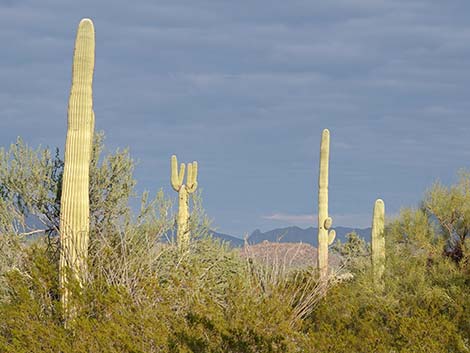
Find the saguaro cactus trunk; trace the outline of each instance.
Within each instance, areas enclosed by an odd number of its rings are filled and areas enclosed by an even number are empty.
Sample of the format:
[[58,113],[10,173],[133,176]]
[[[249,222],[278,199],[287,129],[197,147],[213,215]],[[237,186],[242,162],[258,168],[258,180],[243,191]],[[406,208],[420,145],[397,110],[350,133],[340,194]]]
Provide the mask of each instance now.
[[61,199],[60,220],[60,240],[61,244],[60,263],[60,283],[62,291],[62,302],[65,312],[69,312],[68,303],[70,294],[67,285],[72,274],[81,285],[85,277],[89,235],[89,167],[91,158],[94,124],[94,117],[92,97],[92,85],[95,56],[95,36],[93,22],[89,19],[84,19],[79,23],[75,44],[72,72],[72,82],[68,108],[68,124],[65,148],[64,169]]
[[383,275],[385,268],[385,246],[384,227],[385,209],[383,200],[377,199],[374,206],[371,236],[371,255],[374,277],[376,281],[380,281]]
[[183,185],[185,170],[185,164],[182,163],[178,173],[178,163],[177,158],[174,154],[171,158],[171,184],[173,188],[179,195],[177,223],[177,245],[179,250],[183,252],[187,250],[189,246],[190,238],[189,213],[188,194],[194,193],[197,188],[197,181],[198,165],[196,161],[192,163],[188,163],[187,178],[187,183]]
[[329,154],[330,134],[328,129],[323,129],[320,150],[319,180],[318,201],[318,268],[322,279],[328,274],[328,246],[332,244],[336,234],[334,230],[330,230],[332,223],[332,219],[328,214],[328,189],[329,167]]

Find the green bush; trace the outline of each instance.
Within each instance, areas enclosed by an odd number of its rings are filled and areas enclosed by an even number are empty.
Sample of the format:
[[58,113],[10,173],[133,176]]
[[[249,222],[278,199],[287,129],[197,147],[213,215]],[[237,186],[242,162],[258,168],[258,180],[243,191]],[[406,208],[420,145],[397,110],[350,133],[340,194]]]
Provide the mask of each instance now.
[[[231,352],[235,353],[270,352],[470,352],[470,261],[468,247],[470,176],[463,174],[457,186],[445,188],[437,184],[426,195],[421,210],[406,209],[386,227],[386,269],[382,282],[372,281],[368,244],[352,233],[345,244],[337,244],[334,249],[346,260],[343,265],[352,277],[332,276],[330,282],[318,282],[314,270],[289,269],[280,262],[261,262],[255,258],[241,258],[239,251],[207,236],[209,224],[202,208],[200,194],[193,198],[191,223],[193,238],[188,252],[181,254],[172,241],[161,241],[174,230],[174,214],[169,200],[160,191],[153,200],[143,194],[139,212],[134,216],[129,206],[130,198],[135,197],[133,173],[134,163],[126,150],[102,157],[102,135],[97,135],[93,154],[90,189],[91,223],[88,274],[83,289],[76,283],[70,283],[76,316],[64,324],[59,292],[57,228],[60,200],[62,161],[45,149],[32,150],[20,140],[7,151],[0,150],[0,352]],[[35,240],[23,241],[40,232],[48,235]],[[32,216],[41,222],[42,228],[28,222]]]
[[392,222],[386,229],[387,249],[386,272],[382,283],[374,283],[370,268],[360,272],[356,272],[354,280],[335,287],[327,295],[310,319],[307,330],[317,352],[470,352],[470,278],[449,258],[442,256],[443,236],[436,234],[433,225],[422,211],[405,210],[396,221]]
[[135,284],[141,291],[137,297],[126,286],[111,285],[102,277],[97,277],[83,289],[75,288],[76,304],[80,309],[75,320],[65,329],[63,325],[58,292],[57,266],[54,258],[48,257],[45,246],[38,243],[27,249],[24,271],[10,271],[7,276],[9,300],[0,305],[0,351],[5,352],[211,352],[298,352],[306,341],[291,321],[293,308],[285,304],[286,292],[261,293],[258,284],[252,282],[248,263],[235,252],[219,242],[208,238],[203,238],[192,244],[192,252],[178,259],[176,247],[167,244],[157,262],[160,276],[141,278]]

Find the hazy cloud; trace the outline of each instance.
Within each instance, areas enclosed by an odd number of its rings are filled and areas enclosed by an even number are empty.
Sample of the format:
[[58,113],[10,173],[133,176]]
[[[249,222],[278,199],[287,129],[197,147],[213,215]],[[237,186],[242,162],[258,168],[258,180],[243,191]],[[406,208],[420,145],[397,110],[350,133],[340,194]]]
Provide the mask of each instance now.
[[279,213],[274,213],[274,214],[263,216],[264,219],[271,220],[286,222],[293,224],[312,224],[316,218],[316,216],[312,214],[313,215],[303,214],[295,215]]
[[[468,164],[470,126],[468,122],[470,73],[467,66],[470,59],[470,5],[467,1],[407,0],[257,1],[141,1],[137,4],[120,0],[110,2],[44,0],[40,2],[30,0],[4,1],[0,2],[0,39],[3,45],[0,67],[0,138],[5,146],[20,135],[31,144],[64,146],[67,102],[70,85],[71,59],[76,28],[81,17],[91,17],[95,22],[97,43],[94,94],[97,129],[106,131],[108,147],[129,146],[132,154],[140,163],[136,171],[139,188],[156,190],[162,187],[172,196],[168,183],[168,160],[174,152],[183,160],[200,160],[200,184],[204,189],[205,205],[221,231],[239,233],[277,225],[279,221],[302,223],[302,217],[315,211],[315,203],[319,140],[323,127],[331,129],[330,208],[337,213],[335,225],[365,224],[376,197],[384,198],[391,213],[404,205],[417,203],[426,187],[436,178],[450,183],[458,169]],[[273,209],[286,210],[286,219],[265,218]]]
[[[272,214],[261,217],[267,220],[279,222],[279,224],[288,225],[297,225],[303,227],[317,227],[318,223],[318,215],[312,214],[295,214],[273,213]],[[333,228],[338,225],[341,226],[360,228],[370,227],[372,219],[372,213],[367,214],[330,214],[334,223]],[[393,218],[391,214],[388,218]]]

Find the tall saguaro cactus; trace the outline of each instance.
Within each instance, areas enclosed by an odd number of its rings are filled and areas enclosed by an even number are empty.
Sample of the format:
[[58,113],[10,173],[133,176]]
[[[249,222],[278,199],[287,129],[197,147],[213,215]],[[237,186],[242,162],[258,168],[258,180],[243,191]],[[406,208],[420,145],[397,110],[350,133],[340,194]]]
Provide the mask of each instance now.
[[324,129],[322,133],[320,152],[319,179],[318,202],[318,268],[322,279],[328,274],[328,246],[332,244],[336,234],[334,230],[330,230],[332,223],[332,219],[328,214],[328,188],[329,166],[329,156],[330,134],[328,129]]
[[372,264],[374,275],[375,280],[379,282],[382,277],[385,269],[385,245],[384,228],[385,208],[383,200],[377,199],[374,206],[371,236],[371,253]]
[[198,165],[196,161],[192,163],[188,163],[187,170],[187,181],[184,185],[185,165],[186,164],[182,163],[178,173],[178,163],[177,158],[174,154],[171,158],[171,184],[173,188],[179,195],[177,223],[177,246],[180,251],[188,250],[190,238],[189,217],[189,210],[188,195],[196,191],[197,187],[197,181]]
[[91,157],[94,127],[94,117],[92,97],[92,86],[95,57],[95,36],[93,22],[89,19],[82,19],[78,27],[74,51],[72,73],[72,82],[68,108],[68,124],[65,148],[65,153],[60,215],[60,240],[61,244],[60,265],[60,281],[62,292],[62,303],[66,313],[70,311],[68,304],[70,294],[67,288],[70,274],[82,285],[86,271],[86,263],[88,250],[89,232],[89,169]]

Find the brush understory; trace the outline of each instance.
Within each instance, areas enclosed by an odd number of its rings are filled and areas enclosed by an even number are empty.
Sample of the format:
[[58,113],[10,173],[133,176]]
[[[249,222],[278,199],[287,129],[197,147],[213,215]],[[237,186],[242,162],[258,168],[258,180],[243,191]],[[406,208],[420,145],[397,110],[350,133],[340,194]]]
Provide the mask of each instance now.
[[[61,177],[63,162],[46,149],[33,150],[20,141],[0,153],[0,316],[0,352],[331,352],[470,352],[470,258],[468,233],[470,229],[470,176],[463,173],[458,184],[447,188],[437,183],[428,191],[419,209],[406,209],[386,227],[386,270],[382,281],[372,280],[369,245],[352,233],[346,243],[337,243],[331,248],[343,261],[327,280],[321,283],[308,260],[304,266],[296,260],[296,249],[290,257],[286,251],[267,255],[257,248],[233,249],[207,236],[209,226],[202,210],[199,194],[194,196],[191,223],[193,238],[188,252],[180,253],[172,240],[162,241],[174,228],[174,214],[170,202],[160,191],[153,200],[143,195],[139,214],[133,216],[128,201],[134,196],[133,162],[126,150],[102,156],[102,135],[96,136],[91,172],[91,230],[87,280],[83,287],[71,284],[73,307],[77,309],[75,319],[64,328],[59,294],[57,229],[58,224]],[[30,241],[37,229],[46,235]]]

